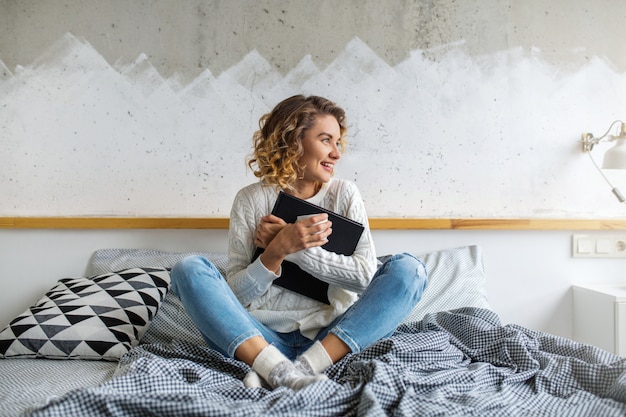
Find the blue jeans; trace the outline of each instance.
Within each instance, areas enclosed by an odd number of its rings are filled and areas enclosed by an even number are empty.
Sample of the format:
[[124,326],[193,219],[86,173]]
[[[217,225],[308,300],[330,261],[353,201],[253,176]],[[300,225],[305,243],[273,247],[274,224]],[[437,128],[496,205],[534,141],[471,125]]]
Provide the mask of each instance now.
[[303,352],[317,340],[321,340],[331,332],[348,345],[353,352],[358,352],[380,339],[391,335],[402,321],[412,310],[420,299],[427,284],[426,268],[422,262],[409,254],[399,254],[391,257],[378,269],[369,285],[356,302],[345,312],[318,333],[314,341],[305,337],[298,331],[283,333],[276,332],[254,318],[240,303],[217,268],[208,260],[199,256],[190,256],[177,263],[171,271],[172,289],[180,298],[188,314],[203,336],[208,345],[226,355],[234,357],[235,352],[241,343],[254,336],[262,336],[269,343],[274,345],[289,358],[293,359]]

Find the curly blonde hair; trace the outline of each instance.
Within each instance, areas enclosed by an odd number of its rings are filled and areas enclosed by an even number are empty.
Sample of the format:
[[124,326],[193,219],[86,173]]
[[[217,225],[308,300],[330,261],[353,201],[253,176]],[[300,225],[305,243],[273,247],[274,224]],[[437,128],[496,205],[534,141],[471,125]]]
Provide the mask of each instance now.
[[314,126],[317,117],[323,115],[331,115],[336,118],[340,128],[339,148],[342,152],[345,147],[345,138],[346,130],[345,111],[330,100],[317,96],[310,96],[296,95],[282,101],[269,113],[262,116],[259,121],[259,130],[253,134],[254,149],[253,156],[248,160],[248,165],[256,177],[262,179],[266,184],[276,186],[284,190],[293,190],[294,183],[303,175],[304,167],[300,165],[299,161],[303,154],[302,140],[307,130]]

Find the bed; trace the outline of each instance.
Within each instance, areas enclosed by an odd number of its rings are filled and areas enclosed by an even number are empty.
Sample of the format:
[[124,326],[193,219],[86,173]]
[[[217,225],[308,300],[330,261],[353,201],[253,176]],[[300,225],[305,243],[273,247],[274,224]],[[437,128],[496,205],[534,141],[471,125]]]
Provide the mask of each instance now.
[[[245,388],[241,381],[250,368],[208,348],[186,314],[177,296],[169,290],[169,267],[189,253],[172,253],[141,249],[100,249],[89,259],[86,277],[60,279],[41,299],[0,332],[0,415],[5,416],[135,416],[139,415],[180,416],[334,416],[442,416],[599,416],[626,415],[626,360],[601,349],[513,324],[502,324],[487,300],[481,247],[465,246],[419,254],[429,272],[429,285],[421,301],[393,335],[356,354],[350,354],[327,370],[328,378],[296,392],[286,389]],[[194,252],[210,259],[223,271],[226,265],[225,254]]]

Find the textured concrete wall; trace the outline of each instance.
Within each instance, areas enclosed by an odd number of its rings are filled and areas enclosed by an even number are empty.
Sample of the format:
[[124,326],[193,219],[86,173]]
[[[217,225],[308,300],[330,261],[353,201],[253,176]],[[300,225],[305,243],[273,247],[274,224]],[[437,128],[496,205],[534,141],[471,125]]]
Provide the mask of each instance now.
[[169,76],[176,72],[194,76],[206,67],[217,74],[237,63],[251,50],[256,49],[274,66],[286,73],[305,55],[310,54],[314,62],[322,67],[329,64],[355,36],[360,38],[391,66],[407,58],[412,49],[431,50],[459,43],[471,57],[518,47],[541,49],[549,62],[558,64],[581,63],[593,56],[607,56],[620,71],[626,69],[626,57],[620,44],[626,33],[623,22],[626,17],[626,8],[621,0],[480,0],[342,0],[291,0],[279,1],[257,0],[162,0],[158,1],[92,0],[0,0],[0,58],[9,69],[19,65],[28,65],[49,47],[50,43],[68,32],[85,39],[96,48],[109,63],[134,60],[139,54],[145,53],[161,74]]

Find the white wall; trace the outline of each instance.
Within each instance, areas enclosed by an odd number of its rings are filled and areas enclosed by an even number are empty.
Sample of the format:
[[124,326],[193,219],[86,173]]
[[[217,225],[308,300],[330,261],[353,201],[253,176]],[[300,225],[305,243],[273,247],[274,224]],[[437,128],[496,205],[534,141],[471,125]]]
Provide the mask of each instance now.
[[[513,323],[567,337],[572,337],[572,314],[571,285],[575,283],[623,283],[626,278],[623,259],[571,259],[571,234],[565,231],[509,231],[429,230],[425,231],[373,231],[378,254],[405,252],[419,254],[434,250],[476,244],[483,247],[489,301],[504,323]],[[146,248],[173,251],[215,251],[222,252],[226,250],[226,230],[0,230],[0,251],[2,258],[0,265],[0,326],[4,325],[34,302],[60,278],[82,276],[94,250],[107,247]]]

